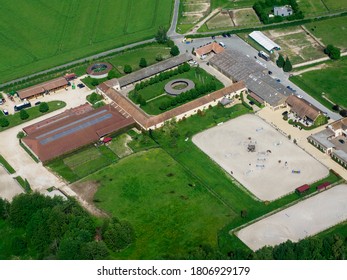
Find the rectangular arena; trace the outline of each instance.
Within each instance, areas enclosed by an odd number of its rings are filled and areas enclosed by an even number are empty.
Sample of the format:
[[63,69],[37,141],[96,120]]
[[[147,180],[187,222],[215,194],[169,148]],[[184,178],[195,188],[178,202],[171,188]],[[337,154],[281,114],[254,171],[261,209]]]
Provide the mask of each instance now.
[[327,168],[296,145],[260,118],[254,115],[244,115],[198,134],[193,137],[193,142],[203,151],[223,168],[226,172],[234,177],[252,193],[261,200],[274,200],[294,191],[298,187],[305,184],[309,184],[327,176],[329,172]]
[[347,220],[347,185],[343,184],[332,188],[317,195],[300,202],[295,205],[257,222],[239,231],[236,235],[249,247],[255,251],[267,245],[274,246],[289,240],[296,242],[308,236],[312,236],[341,222]]

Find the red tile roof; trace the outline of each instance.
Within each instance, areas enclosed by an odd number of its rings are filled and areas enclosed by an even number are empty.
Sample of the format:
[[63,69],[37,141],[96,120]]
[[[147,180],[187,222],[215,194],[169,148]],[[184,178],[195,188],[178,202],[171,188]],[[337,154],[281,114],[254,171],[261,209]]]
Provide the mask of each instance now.
[[116,103],[116,107],[125,111],[134,118],[136,122],[140,124],[143,128],[147,129],[153,126],[155,126],[180,115],[188,112],[196,108],[203,106],[221,98],[229,94],[240,90],[245,89],[245,85],[243,81],[241,81],[232,85],[216,91],[196,99],[159,115],[153,116],[149,116],[144,112],[136,105],[116,90],[105,85],[101,84],[98,89],[105,89],[104,93]]
[[212,43],[199,48],[195,51],[196,54],[200,56],[207,54],[213,51],[216,54],[218,54],[224,51],[225,49],[217,43],[215,42]]
[[326,188],[332,183],[328,182],[324,182],[324,183],[318,186],[317,185],[317,190],[321,190]]

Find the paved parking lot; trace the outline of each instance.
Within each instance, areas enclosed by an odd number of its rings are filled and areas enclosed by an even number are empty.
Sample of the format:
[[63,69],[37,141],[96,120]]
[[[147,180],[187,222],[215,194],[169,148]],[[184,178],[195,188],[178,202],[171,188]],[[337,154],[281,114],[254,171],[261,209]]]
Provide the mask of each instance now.
[[13,197],[19,194],[24,192],[23,190],[15,180],[14,180],[12,175],[8,174],[6,170],[0,164],[0,197],[9,201],[10,201],[14,198]]
[[289,240],[296,242],[308,236],[312,236],[341,222],[347,220],[347,185],[343,184],[332,188],[300,202],[295,205],[281,211],[244,228],[235,234],[244,242],[244,243],[254,251],[258,250],[264,246],[274,246]]

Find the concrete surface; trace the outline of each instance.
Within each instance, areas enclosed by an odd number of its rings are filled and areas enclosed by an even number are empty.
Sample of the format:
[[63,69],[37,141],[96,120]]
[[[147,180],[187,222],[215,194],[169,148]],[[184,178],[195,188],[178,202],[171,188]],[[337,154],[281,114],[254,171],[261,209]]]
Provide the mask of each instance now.
[[289,240],[296,242],[308,236],[312,236],[341,222],[347,220],[347,184],[342,184],[311,197],[275,214],[257,222],[239,231],[236,235],[250,248],[255,251],[267,245],[274,246]]
[[12,175],[8,174],[4,167],[0,165],[0,197],[9,201],[12,201],[13,197],[19,194],[24,193],[23,189],[22,189],[17,181],[12,178],[16,175]]

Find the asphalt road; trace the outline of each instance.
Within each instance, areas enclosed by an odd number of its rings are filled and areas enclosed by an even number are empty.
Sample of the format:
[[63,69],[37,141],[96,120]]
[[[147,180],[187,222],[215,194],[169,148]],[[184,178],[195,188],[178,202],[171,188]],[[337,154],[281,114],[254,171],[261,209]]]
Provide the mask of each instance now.
[[[258,51],[237,36],[232,34],[230,38],[226,37],[219,36],[214,39],[218,42],[223,42],[226,46],[227,49],[231,49],[236,50],[253,59],[256,63],[260,64],[265,67],[273,73],[271,76],[276,79],[279,79],[284,86],[289,86],[297,91],[295,94],[300,95],[309,102],[318,108],[322,111],[327,113],[329,117],[335,120],[343,118],[338,114],[332,111],[321,104],[315,99],[301,89],[295,84],[289,81],[289,74],[284,72],[279,68],[271,61],[266,61],[258,57]],[[191,53],[193,48],[197,49],[201,46],[213,41],[211,37],[207,37],[201,38],[194,39],[192,43],[188,44],[182,42],[182,39],[175,39],[176,44],[179,46],[181,53],[187,52]]]
[[170,37],[175,37],[179,35],[180,34],[176,33],[176,26],[177,26],[179,10],[180,0],[175,0],[173,13],[172,18],[170,29],[168,30],[167,35]]

